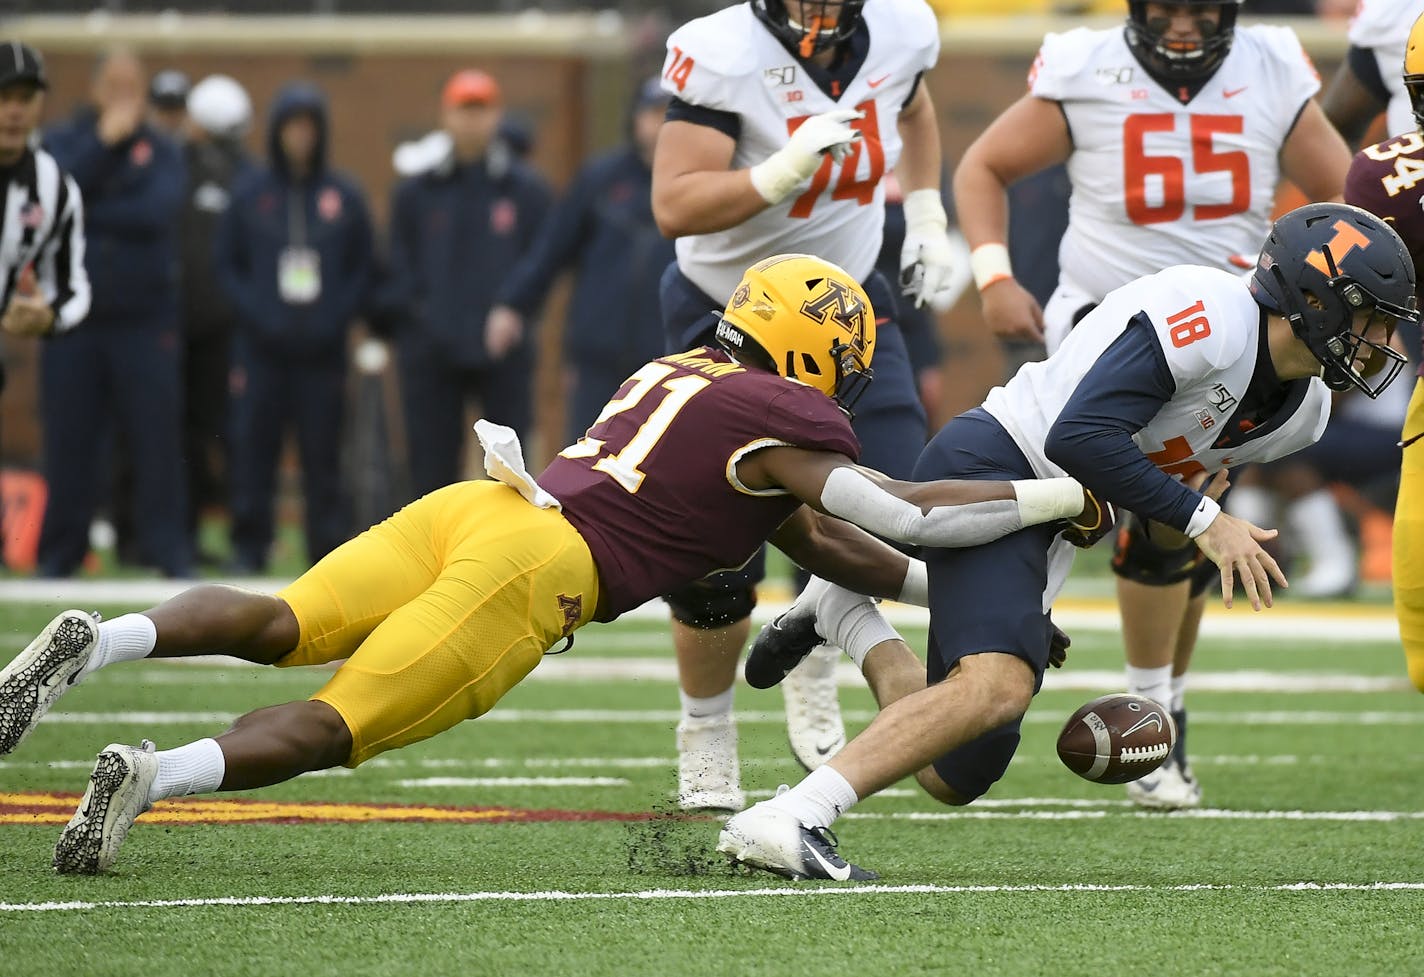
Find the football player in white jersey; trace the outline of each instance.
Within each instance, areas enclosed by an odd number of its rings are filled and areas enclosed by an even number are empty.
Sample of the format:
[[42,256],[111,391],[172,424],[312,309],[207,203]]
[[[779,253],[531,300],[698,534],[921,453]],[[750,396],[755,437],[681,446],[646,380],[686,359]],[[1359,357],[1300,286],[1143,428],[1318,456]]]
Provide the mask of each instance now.
[[[652,195],[653,213],[664,234],[676,238],[677,260],[662,280],[662,309],[670,347],[679,350],[708,342],[745,266],[773,252],[812,252],[833,261],[863,282],[880,319],[875,383],[857,405],[854,425],[866,465],[894,476],[906,475],[926,440],[926,422],[903,338],[894,322],[896,295],[874,270],[884,219],[883,175],[894,169],[904,189],[907,232],[902,255],[902,281],[910,302],[937,304],[951,295],[953,254],[941,194],[941,149],[934,107],[921,77],[938,60],[939,34],[935,15],[922,0],[749,0],[688,23],[669,36],[662,82],[673,99],[655,151]],[[683,709],[679,730],[679,803],[686,809],[742,809],[732,699],[737,660],[746,641],[761,557],[752,564],[669,595]],[[793,753],[809,770],[845,743],[833,679],[835,652],[813,655],[785,690]]]
[[[988,324],[1001,336],[1023,338],[1044,337],[1052,354],[1076,321],[1113,289],[1166,266],[1187,262],[1225,269],[1248,267],[1270,225],[1276,187],[1284,174],[1312,200],[1340,199],[1350,151],[1312,98],[1320,86],[1314,69],[1292,30],[1275,26],[1236,27],[1239,0],[1154,3],[1132,0],[1125,28],[1047,34],[1029,75],[1029,92],[1007,109],[966,152],[955,175],[955,197]],[[1117,542],[1114,560],[1130,691],[1162,701],[1185,727],[1182,699],[1210,572],[1192,547],[1165,548],[1146,534],[1140,520],[1131,520]],[[1069,226],[1059,249],[1060,282],[1044,310],[1015,279],[1007,259],[1005,189],[1012,181],[1065,160],[1071,183]],[[1184,734],[1172,761],[1151,777],[1128,786],[1128,795],[1146,807],[1185,807],[1200,804],[1200,788],[1189,768]]]
[[1391,135],[1406,132],[1414,125],[1409,98],[1406,93],[1400,70],[1411,26],[1424,9],[1424,0],[1361,0],[1349,28],[1347,54],[1322,97],[1322,108],[1352,146],[1360,142],[1368,126],[1381,111],[1386,112],[1386,132]]
[[[1341,203],[1316,203],[1294,210],[1275,222],[1249,283],[1228,271],[1192,265],[1171,267],[1110,292],[1047,361],[1027,364],[977,408],[951,421],[931,440],[916,467],[915,477],[1015,478],[1074,474],[1094,495],[1135,512],[1160,532],[1186,537],[1218,566],[1222,600],[1231,607],[1233,583],[1240,580],[1254,609],[1272,604],[1271,586],[1286,581],[1260,543],[1275,534],[1229,514],[1190,483],[1211,472],[1218,489],[1227,466],[1281,457],[1315,442],[1329,417],[1331,390],[1359,388],[1374,396],[1397,376],[1405,360],[1388,345],[1397,323],[1418,321],[1413,260],[1398,235],[1380,218]],[[800,784],[727,820],[717,848],[736,861],[794,877],[873,878],[836,854],[828,826],[856,801],[912,774],[929,795],[952,806],[971,803],[1003,775],[1016,748],[1021,720],[1052,656],[1050,610],[1069,570],[1073,551],[1050,528],[1024,530],[983,546],[925,551],[931,624],[927,662],[922,665],[868,599],[830,586],[798,616],[814,616],[815,630],[858,663],[882,709],[870,726]],[[748,677],[772,664],[782,672],[803,652],[763,630],[748,659]]]

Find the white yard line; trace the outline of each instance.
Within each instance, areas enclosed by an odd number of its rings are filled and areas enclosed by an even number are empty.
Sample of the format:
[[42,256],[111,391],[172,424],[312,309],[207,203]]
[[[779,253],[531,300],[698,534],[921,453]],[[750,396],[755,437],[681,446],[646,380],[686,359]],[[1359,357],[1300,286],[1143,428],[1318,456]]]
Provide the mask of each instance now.
[[[1195,710],[1190,713],[1192,725],[1210,724],[1307,726],[1320,724],[1406,726],[1424,724],[1424,711],[1347,711],[1301,710],[1247,711],[1239,712]],[[682,717],[677,710],[551,709],[497,708],[475,721],[481,723],[652,724],[674,726]],[[49,714],[42,721],[47,724],[209,725],[230,723],[238,714],[221,712],[151,711],[62,711]],[[785,714],[780,711],[748,711],[736,712],[738,722],[749,724],[785,724]],[[1026,725],[1061,725],[1064,716],[1050,709],[1030,710],[1023,720]],[[843,719],[853,723],[868,723],[876,714],[868,710],[843,710]]]
[[[1193,670],[1192,691],[1239,693],[1284,692],[1294,693],[1317,692],[1371,693],[1383,691],[1408,691],[1413,687],[1403,675],[1372,676],[1345,672],[1287,671],[1258,669],[1244,669],[1227,671]],[[225,669],[193,668],[191,663],[215,661],[208,658],[153,661],[141,670],[119,669],[104,672],[103,683],[130,686],[184,686],[282,684],[310,684],[313,680],[309,671],[280,670],[231,659],[216,660]],[[618,681],[677,682],[677,663],[670,657],[559,657],[544,662],[525,678],[524,682],[613,682]],[[1045,674],[1044,687],[1051,691],[1104,691],[1122,688],[1124,680],[1121,669],[1054,669]],[[847,661],[836,668],[836,683],[843,688],[865,688],[865,678]]]
[[[1398,628],[1390,606],[1355,604],[1293,604],[1288,602],[1256,614],[1243,601],[1233,610],[1211,604],[1201,629],[1205,637],[1288,639],[1322,639],[1348,643],[1398,641]],[[0,603],[25,603],[48,604],[57,608],[101,604],[124,604],[139,608],[162,601],[191,586],[192,582],[156,580],[9,580],[0,582]],[[1070,596],[1059,601],[1054,612],[1055,621],[1067,631],[1082,630],[1118,632],[1121,623],[1112,601]],[[923,626],[929,620],[926,610],[888,602],[882,608],[893,624]],[[625,619],[666,621],[669,613],[661,601],[653,601],[624,615]],[[755,615],[757,622],[768,620],[786,608],[786,601],[768,599],[759,603]],[[290,581],[263,578],[239,581],[240,585],[272,593]]]
[[1322,893],[1402,891],[1424,891],[1424,882],[1319,883],[1307,881],[1266,886],[1203,883],[1164,886],[1075,884],[977,885],[824,885],[812,883],[786,884],[773,888],[689,890],[661,889],[610,892],[526,891],[485,891],[442,893],[390,893],[367,896],[310,895],[304,896],[237,896],[184,899],[0,903],[0,912],[66,912],[102,909],[173,909],[215,907],[253,907],[306,905],[374,905],[419,903],[621,901],[694,900],[754,898],[806,898],[836,896],[1022,894],[1045,893],[1124,893],[1265,892]]
[[412,788],[479,787],[622,787],[630,785],[630,781],[624,778],[612,777],[430,777],[395,780],[397,786]]
[[1370,822],[1381,823],[1424,820],[1424,811],[1355,810],[1351,811],[1314,811],[1292,810],[1263,811],[1251,810],[1203,809],[1166,812],[1137,810],[1117,812],[1099,810],[1029,811],[978,810],[977,806],[948,811],[906,812],[873,812],[851,811],[841,815],[841,819],[911,821],[1000,820],[1086,820],[1123,817],[1146,819],[1277,821]]

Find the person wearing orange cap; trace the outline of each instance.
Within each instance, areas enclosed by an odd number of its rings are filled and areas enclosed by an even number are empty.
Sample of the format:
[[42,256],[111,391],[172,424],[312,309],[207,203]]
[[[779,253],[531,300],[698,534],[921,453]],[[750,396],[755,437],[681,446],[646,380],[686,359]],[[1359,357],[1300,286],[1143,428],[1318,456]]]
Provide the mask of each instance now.
[[420,495],[459,479],[466,430],[465,405],[474,398],[485,418],[527,435],[531,427],[534,345],[525,329],[486,333],[485,323],[498,289],[530,247],[552,201],[546,182],[496,138],[503,112],[499,82],[485,72],[468,68],[451,75],[441,93],[441,123],[447,144],[396,186],[391,210],[389,302],[395,308],[393,329],[406,423],[412,494]]

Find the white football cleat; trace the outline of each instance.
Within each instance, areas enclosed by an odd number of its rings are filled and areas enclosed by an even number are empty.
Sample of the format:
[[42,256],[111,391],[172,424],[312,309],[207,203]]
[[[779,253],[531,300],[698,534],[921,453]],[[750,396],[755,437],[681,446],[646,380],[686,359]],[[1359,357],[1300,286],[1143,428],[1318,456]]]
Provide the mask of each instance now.
[[678,807],[686,811],[713,811],[732,812],[741,811],[745,806],[745,796],[739,785],[739,767],[736,724],[729,715],[705,720],[691,720],[684,718],[677,727],[677,744],[679,755],[679,776]]
[[99,754],[87,788],[74,815],[62,833],[54,849],[53,866],[58,873],[94,875],[111,867],[126,836],[138,816],[150,808],[149,792],[158,772],[159,764],[152,741],[144,740],[139,748],[112,743]]
[[841,655],[839,649],[823,645],[813,651],[780,682],[785,701],[788,739],[795,759],[808,771],[815,770],[842,749],[847,742],[835,678],[835,670]]
[[828,827],[806,827],[794,816],[762,802],[728,820],[720,831],[717,851],[727,856],[732,864],[761,869],[792,880],[821,879],[839,881],[867,881],[877,879],[878,874],[847,862],[837,853],[838,841]]
[[0,757],[16,749],[58,698],[74,684],[96,646],[98,635],[97,618],[81,610],[67,610],[53,619],[22,653],[0,672]]
[[1192,774],[1189,766],[1170,757],[1156,771],[1126,785],[1127,794],[1130,800],[1139,807],[1157,810],[1176,810],[1200,807],[1202,799],[1202,789]]

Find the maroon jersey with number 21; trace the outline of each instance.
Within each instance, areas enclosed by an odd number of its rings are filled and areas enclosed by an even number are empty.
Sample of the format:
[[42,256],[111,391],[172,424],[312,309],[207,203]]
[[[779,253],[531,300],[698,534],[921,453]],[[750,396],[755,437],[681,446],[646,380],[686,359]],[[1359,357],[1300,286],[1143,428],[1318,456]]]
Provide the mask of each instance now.
[[739,484],[735,465],[746,453],[780,444],[859,457],[859,444],[844,413],[819,390],[769,372],[739,365],[724,352],[705,347],[651,361],[626,380],[583,439],[562,451],[537,480],[562,503],[564,514],[587,542],[599,571],[601,594],[599,619],[607,620],[714,571],[742,566],[801,502],[782,490],[754,491]]

